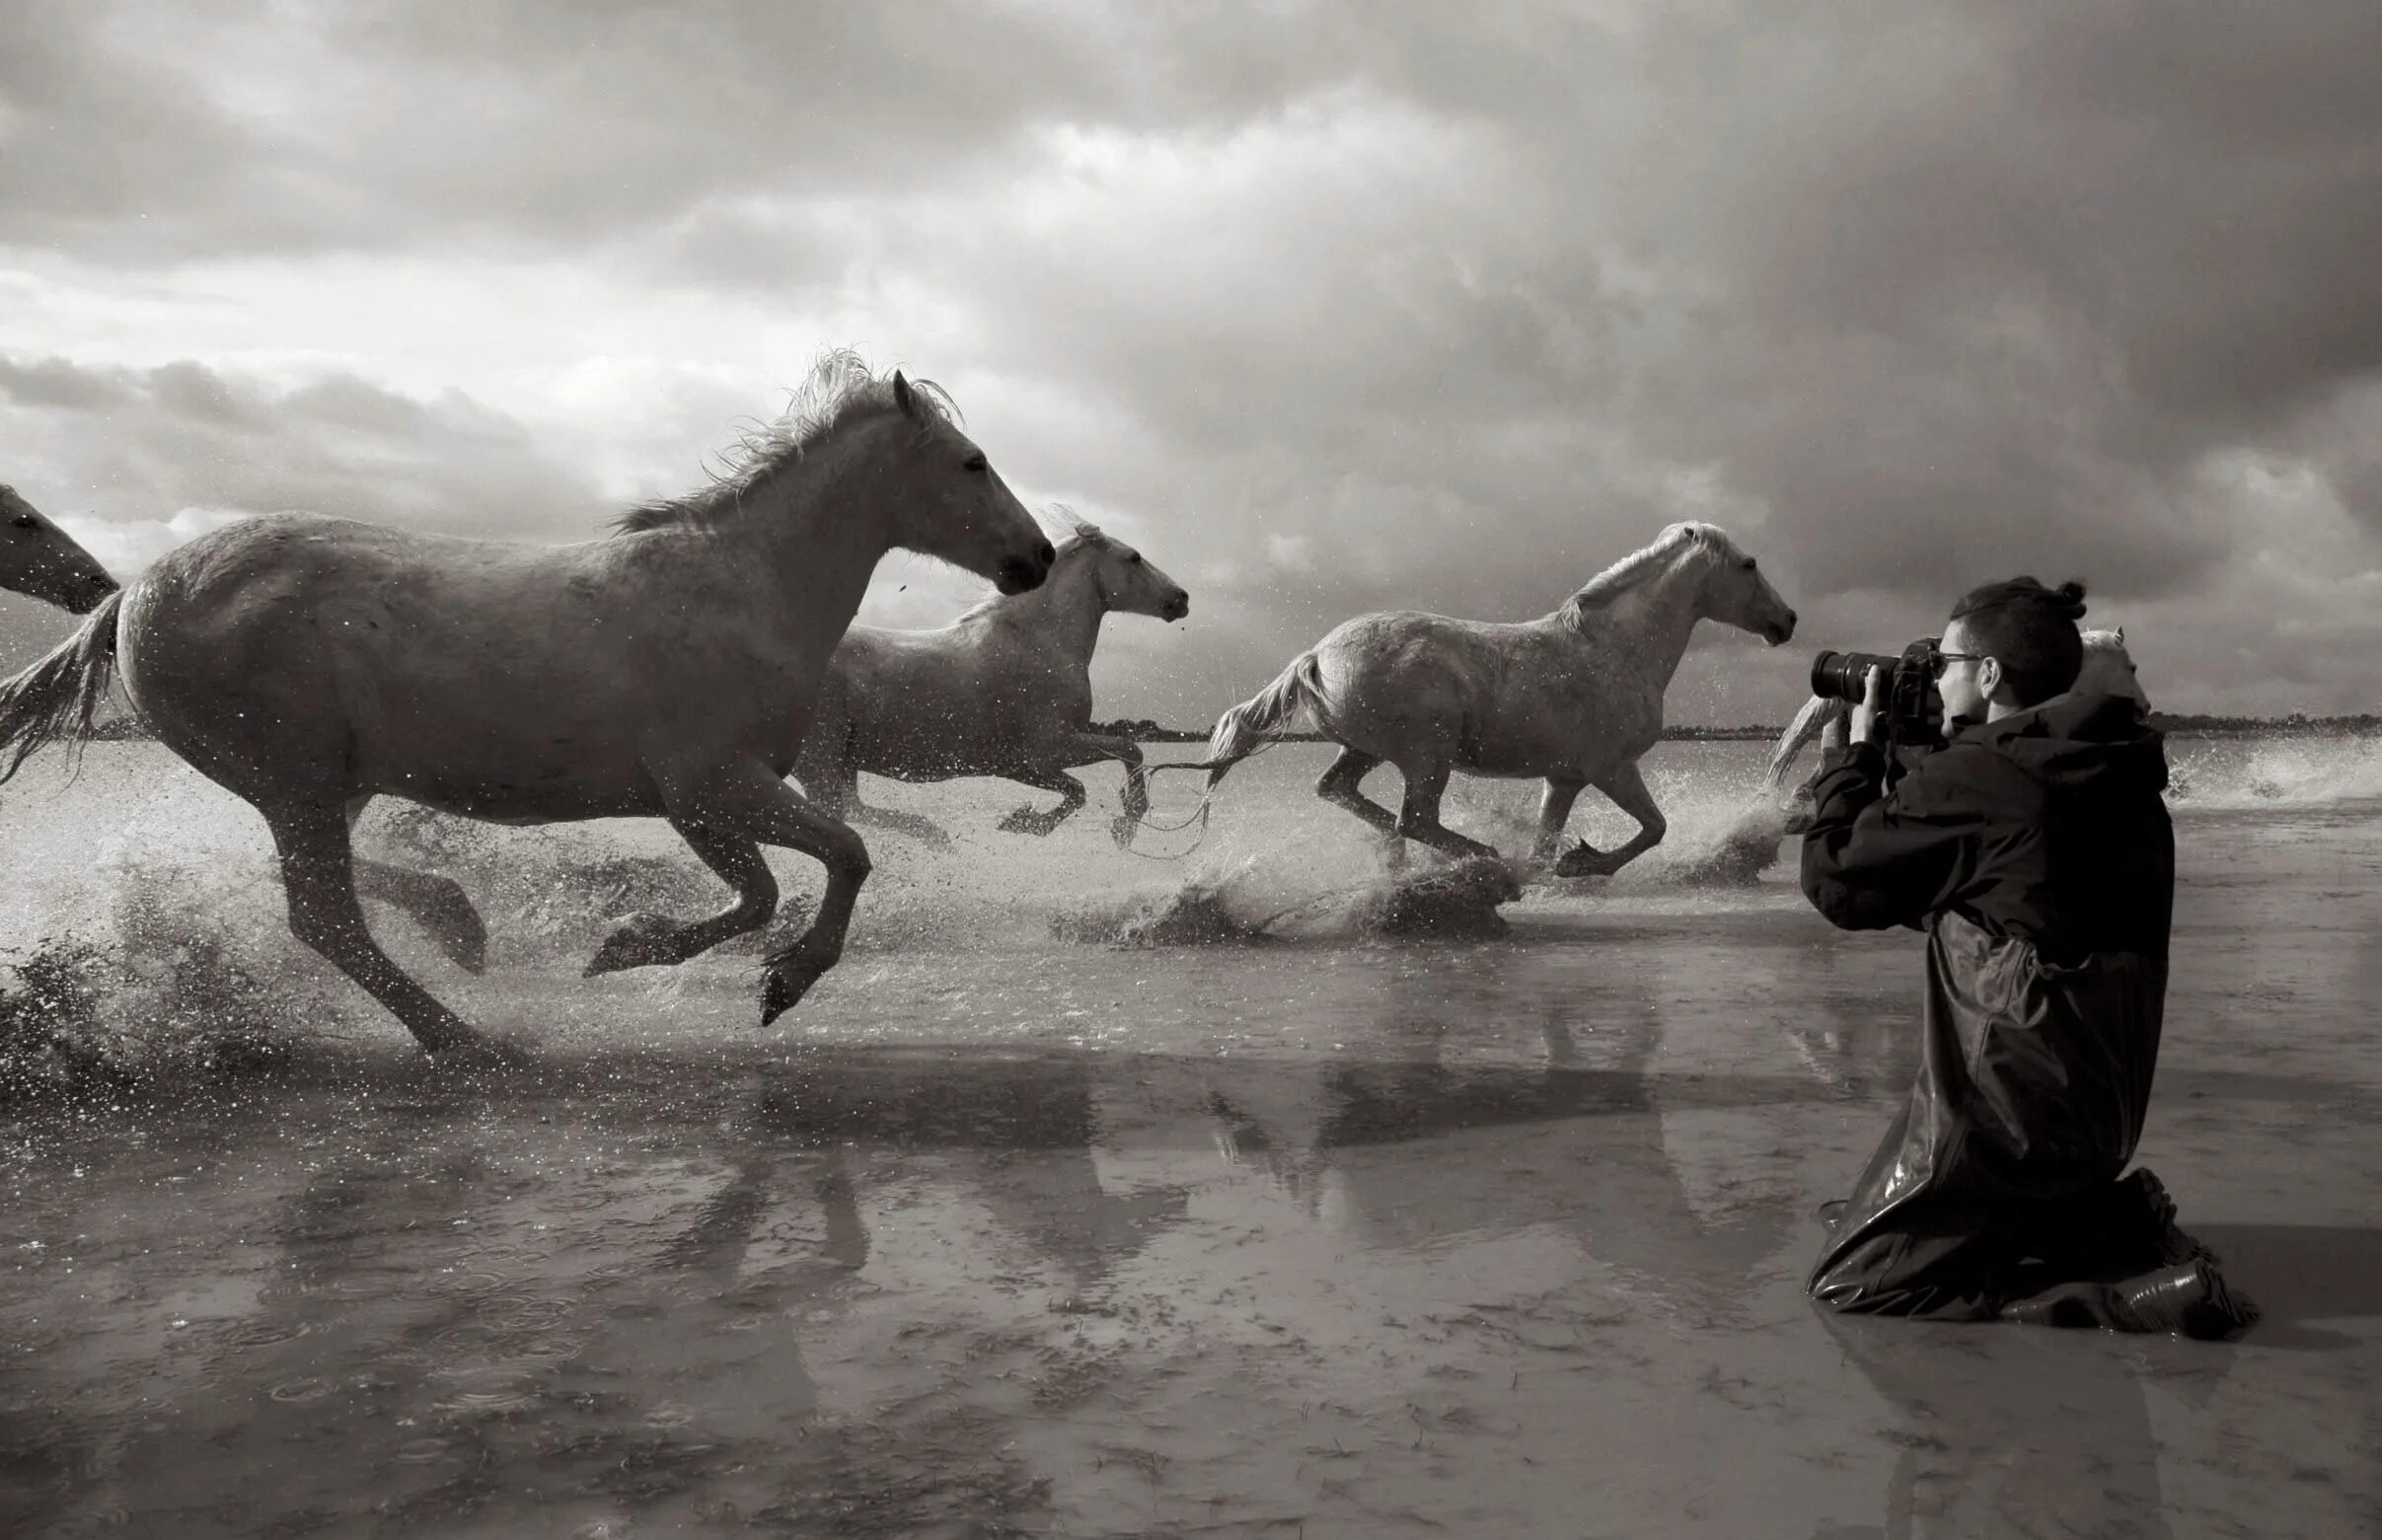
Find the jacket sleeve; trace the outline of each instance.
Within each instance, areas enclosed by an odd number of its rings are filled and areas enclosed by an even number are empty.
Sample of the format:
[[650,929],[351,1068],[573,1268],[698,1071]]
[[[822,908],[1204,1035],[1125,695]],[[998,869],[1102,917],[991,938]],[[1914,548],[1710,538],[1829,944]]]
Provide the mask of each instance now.
[[1954,750],[1939,751],[1902,777],[1891,793],[1885,790],[1886,755],[1874,745],[1862,744],[1816,783],[1814,817],[1801,846],[1801,883],[1808,900],[1834,924],[1845,929],[1877,929],[1916,923],[1949,905],[1975,871],[1985,824],[1984,802],[1964,784],[1963,764],[1970,756]]

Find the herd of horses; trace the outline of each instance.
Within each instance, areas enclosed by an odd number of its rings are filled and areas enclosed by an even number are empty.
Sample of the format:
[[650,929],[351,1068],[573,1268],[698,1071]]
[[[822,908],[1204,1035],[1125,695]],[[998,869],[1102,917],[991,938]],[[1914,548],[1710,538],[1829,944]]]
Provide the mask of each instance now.
[[[793,1006],[838,960],[870,856],[853,822],[941,841],[930,821],[861,803],[858,772],[918,781],[997,775],[1061,795],[1056,809],[1019,808],[1001,827],[1046,836],[1086,800],[1072,769],[1115,759],[1127,774],[1115,839],[1128,846],[1148,812],[1148,770],[1133,741],[1091,732],[1090,657],[1110,611],[1182,620],[1189,594],[1125,543],[1071,515],[1057,547],[962,429],[946,394],[838,351],[823,357],[783,417],[746,436],[734,466],[698,492],[631,509],[608,539],[556,548],[417,535],[336,518],[289,513],[233,524],[172,550],[126,589],[13,489],[0,488],[0,586],[87,617],[76,633],[0,688],[0,781],[44,746],[88,741],[112,684],[162,744],[258,810],[272,833],[293,933],[382,1003],[432,1053],[508,1057],[399,969],[369,934],[361,897],[405,910],[466,970],[484,966],[486,931],[469,897],[449,879],[356,856],[349,830],[373,797],[394,796],[466,817],[516,825],[633,815],[664,818],[734,897],[710,917],[628,916],[586,967],[590,974],[681,962],[771,920],[779,896],[762,844],[801,850],[826,867],[827,892],[802,933],[767,955],[763,1022]],[[1503,624],[1393,611],[1347,621],[1220,720],[1204,760],[1210,792],[1232,766],[1304,721],[1341,748],[1316,791],[1381,833],[1462,858],[1497,854],[1441,823],[1440,803],[1452,773],[1544,781],[1532,860],[1563,876],[1610,874],[1663,839],[1666,824],[1637,767],[1662,733],[1664,695],[1698,624],[1709,619],[1783,644],[1798,619],[1749,555],[1716,526],[1681,522],[1608,567],[1540,620]],[[907,632],[853,624],[872,570],[895,548],[941,559],[991,581],[1000,592],[940,629]],[[1576,798],[1591,786],[1638,821],[1638,835],[1614,850],[1558,846]],[[2141,697],[2120,633],[2092,632],[2089,687]],[[1779,745],[1771,779],[1842,711],[1815,698]],[[1365,798],[1359,783],[1384,763],[1404,777],[1396,812]]]

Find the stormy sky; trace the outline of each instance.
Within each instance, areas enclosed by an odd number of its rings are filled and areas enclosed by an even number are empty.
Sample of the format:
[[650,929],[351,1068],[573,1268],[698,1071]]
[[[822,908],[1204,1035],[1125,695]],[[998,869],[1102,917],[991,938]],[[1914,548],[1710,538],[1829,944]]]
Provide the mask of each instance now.
[[[1114,4],[934,0],[879,4],[62,4],[0,0],[0,474],[122,573],[238,515],[302,507],[449,532],[540,541],[591,538],[623,503],[699,484],[706,465],[833,344],[938,381],[1028,503],[1063,501],[1136,543],[1195,595],[1188,623],[1112,620],[1096,673],[1101,712],[1199,721],[1256,688],[1332,623],[1377,607],[1533,617],[1676,517],[1716,520],[1756,554],[1806,619],[1791,648],[1706,627],[1671,694],[1675,721],[1782,721],[1813,646],[1893,646],[1935,623],[1959,588],[2019,571],[2091,582],[2095,623],[2122,623],[2160,706],[2268,713],[2382,708],[2382,8],[2367,0],[2245,7],[2128,4],[1405,3]],[[882,567],[862,620],[930,625],[976,596],[973,580],[898,556]],[[13,664],[59,623],[18,600],[0,607],[0,659]]]

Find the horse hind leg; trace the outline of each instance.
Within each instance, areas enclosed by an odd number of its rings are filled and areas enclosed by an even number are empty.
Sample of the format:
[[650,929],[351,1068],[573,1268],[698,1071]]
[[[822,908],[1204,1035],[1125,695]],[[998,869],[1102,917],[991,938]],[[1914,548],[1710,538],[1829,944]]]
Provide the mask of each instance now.
[[1346,747],[1315,782],[1315,794],[1320,798],[1353,814],[1384,836],[1396,836],[1398,819],[1389,810],[1362,795],[1360,785],[1365,776],[1384,762],[1381,757]]
[[861,803],[855,799],[836,815],[856,824],[865,824],[908,837],[936,849],[947,849],[953,845],[952,837],[937,824],[922,815]]
[[1083,806],[1088,796],[1080,780],[1063,770],[1051,770],[1019,773],[1009,777],[1029,786],[1061,793],[1063,802],[1056,808],[1044,813],[1028,804],[1010,812],[998,826],[1001,831],[1046,837]]
[[[475,975],[484,972],[487,940],[486,925],[466,891],[451,879],[358,856],[353,861],[354,887],[359,898],[391,904],[409,914],[456,965]],[[345,821],[351,834],[370,798],[360,798],[348,805]]]
[[512,1057],[472,1028],[399,969],[370,936],[355,890],[353,854],[346,820],[338,807],[306,806],[262,809],[275,841],[288,907],[289,926],[298,940],[327,959],[388,1009],[435,1056],[472,1049]]
[[1452,767],[1442,760],[1406,771],[1406,787],[1394,831],[1401,837],[1413,839],[1457,859],[1485,856],[1496,858],[1495,848],[1452,832],[1440,821],[1440,805],[1452,773]]
[[735,902],[718,914],[691,922],[648,913],[633,914],[606,941],[586,967],[583,976],[592,977],[636,967],[680,964],[725,940],[765,925],[776,912],[780,891],[756,841],[707,822],[673,815],[669,822],[707,866],[736,891]]
[[1635,763],[1592,783],[1625,813],[1638,820],[1640,832],[1625,844],[1610,852],[1601,852],[1582,842],[1563,856],[1556,866],[1557,876],[1609,876],[1664,839],[1668,822],[1653,799]]

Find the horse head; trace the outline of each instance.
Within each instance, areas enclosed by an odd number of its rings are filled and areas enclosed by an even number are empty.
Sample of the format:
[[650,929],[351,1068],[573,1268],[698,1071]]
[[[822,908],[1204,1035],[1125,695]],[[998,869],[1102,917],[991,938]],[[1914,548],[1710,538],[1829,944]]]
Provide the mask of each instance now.
[[891,399],[910,429],[888,472],[891,506],[897,509],[894,544],[944,560],[989,579],[1006,596],[1034,589],[1044,581],[1055,557],[1054,548],[1034,519],[990,464],[986,455],[954,422],[944,398],[930,384],[914,385],[897,369],[891,381]]
[[1060,561],[1079,560],[1090,563],[1091,577],[1104,612],[1146,615],[1171,623],[1186,618],[1191,604],[1187,591],[1130,546],[1091,524],[1060,509],[1074,526],[1074,533],[1060,556]]
[[0,485],[0,588],[20,593],[79,615],[88,614],[119,586],[112,577],[73,540],[9,486]]
[[1686,532],[1686,540],[1706,568],[1700,596],[1700,615],[1763,637],[1773,647],[1792,639],[1799,617],[1759,570],[1755,558],[1745,552],[1725,531],[1712,524],[1690,523],[1673,527]]
[[2138,679],[2138,668],[2126,648],[2123,627],[2109,629],[2088,629],[2081,632],[2084,645],[2083,663],[2071,693],[2105,695],[2131,699],[2145,715],[2152,705]]

